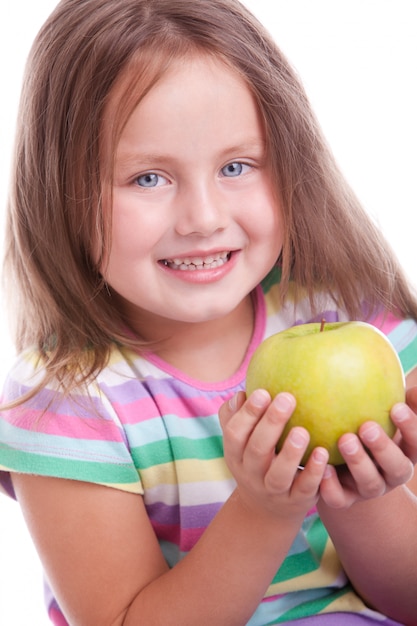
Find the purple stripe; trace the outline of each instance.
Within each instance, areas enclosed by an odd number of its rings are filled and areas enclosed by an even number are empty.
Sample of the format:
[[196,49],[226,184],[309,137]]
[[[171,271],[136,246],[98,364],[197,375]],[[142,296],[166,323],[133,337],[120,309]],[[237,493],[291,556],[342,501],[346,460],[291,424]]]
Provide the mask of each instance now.
[[[109,419],[107,415],[103,411],[103,406],[101,400],[93,397],[89,398],[79,395],[73,394],[70,399],[64,398],[62,394],[57,395],[56,391],[44,388],[23,405],[20,410],[22,414],[28,409],[43,412],[46,410],[50,413],[58,412],[62,415],[75,415],[81,418],[98,419]],[[8,378],[3,393],[2,402],[7,403],[20,397],[32,389]],[[17,408],[15,413],[18,414]]]
[[204,505],[188,506],[170,505],[166,505],[162,503],[155,503],[150,505],[146,505],[146,509],[151,520],[162,525],[168,525],[181,526],[182,530],[206,527],[217,513],[221,507],[223,503],[215,503]]
[[[162,396],[165,400],[176,399],[180,396],[183,400],[201,398],[201,390],[179,380],[174,379],[168,376],[166,378],[160,379],[149,377],[145,380],[138,378],[129,380],[118,385],[106,385],[100,381],[100,386],[103,391],[110,399],[115,398],[119,401],[122,397],[127,404],[150,396],[154,397]],[[218,391],[203,391],[208,400],[215,399],[224,395],[230,395],[231,390],[227,388],[224,392]],[[243,382],[237,386],[242,387]]]
[[388,618],[382,619],[375,619],[363,615],[341,612],[336,613],[322,614],[314,616],[293,620],[290,622],[292,626],[371,626],[369,625],[378,626],[402,626],[401,624]]
[[319,323],[324,319],[326,322],[331,323],[339,321],[339,313],[334,310],[328,310],[322,312],[318,315],[306,321],[306,320],[299,319],[295,321],[294,325],[299,325],[309,323]]

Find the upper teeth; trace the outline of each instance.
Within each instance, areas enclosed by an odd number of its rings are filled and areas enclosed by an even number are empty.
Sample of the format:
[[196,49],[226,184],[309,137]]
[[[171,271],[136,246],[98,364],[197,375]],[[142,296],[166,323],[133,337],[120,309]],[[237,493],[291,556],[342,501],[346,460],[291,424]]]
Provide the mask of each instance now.
[[223,252],[205,257],[192,257],[168,259],[163,262],[172,269],[187,270],[191,270],[210,269],[218,267],[225,263],[229,256],[229,252]]

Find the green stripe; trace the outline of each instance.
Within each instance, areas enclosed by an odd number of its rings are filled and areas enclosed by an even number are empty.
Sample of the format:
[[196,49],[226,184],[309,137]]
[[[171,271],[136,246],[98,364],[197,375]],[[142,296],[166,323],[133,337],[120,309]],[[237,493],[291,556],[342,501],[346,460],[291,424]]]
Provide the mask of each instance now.
[[68,459],[29,453],[9,448],[4,446],[0,451],[1,464],[10,470],[39,475],[80,480],[88,482],[115,484],[133,484],[139,482],[138,474],[133,465],[114,464],[92,461],[82,461],[72,458]]
[[313,571],[319,568],[321,559],[328,540],[328,534],[324,526],[319,518],[317,518],[307,533],[307,539],[311,547],[307,548],[305,552],[300,553],[287,556],[275,577],[272,584],[281,582],[295,578]]
[[348,593],[352,590],[350,586],[346,586],[341,590],[330,594],[322,598],[315,599],[294,607],[280,616],[277,621],[269,622],[267,626],[314,615],[316,615],[323,611],[327,606],[339,598]]
[[202,460],[209,460],[223,457],[223,445],[221,436],[215,436],[199,440],[180,437],[174,437],[169,440],[164,440],[147,444],[139,447],[134,447],[130,451],[136,467],[140,470],[146,469],[153,466],[172,462],[180,460],[191,460],[195,459]]
[[417,359],[417,335],[410,344],[405,348],[399,352],[399,356],[405,373],[407,373],[415,367]]

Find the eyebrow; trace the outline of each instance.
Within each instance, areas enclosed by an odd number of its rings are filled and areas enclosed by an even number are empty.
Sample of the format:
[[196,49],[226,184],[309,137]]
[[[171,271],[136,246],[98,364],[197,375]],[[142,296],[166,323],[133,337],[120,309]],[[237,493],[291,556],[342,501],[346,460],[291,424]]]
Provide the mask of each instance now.
[[132,166],[136,167],[141,164],[150,164],[148,163],[156,164],[160,163],[175,160],[171,155],[166,155],[162,153],[143,153],[139,151],[125,151],[117,154],[116,163],[118,167],[126,168]]
[[254,139],[252,140],[246,141],[239,144],[233,145],[224,149],[220,154],[221,157],[225,157],[229,154],[240,154],[244,155],[246,152],[250,152],[254,150],[259,151],[265,154],[266,148],[266,141],[263,139]]

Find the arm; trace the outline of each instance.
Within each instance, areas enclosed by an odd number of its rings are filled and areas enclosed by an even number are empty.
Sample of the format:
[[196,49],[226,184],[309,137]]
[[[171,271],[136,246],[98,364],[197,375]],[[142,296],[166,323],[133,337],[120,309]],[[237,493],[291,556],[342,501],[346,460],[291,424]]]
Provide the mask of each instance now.
[[[320,515],[331,537],[348,576],[358,592],[369,604],[385,614],[405,624],[414,624],[417,611],[415,555],[417,551],[417,498],[411,489],[416,489],[416,477],[412,478],[407,487],[404,483],[409,479],[412,473],[410,458],[414,463],[417,459],[417,387],[407,391],[408,411],[404,405],[395,407],[392,416],[401,433],[401,438],[397,438],[398,448],[379,428],[376,438],[369,439],[370,431],[367,423],[360,433],[361,440],[372,453],[380,467],[379,471],[361,446],[354,452],[344,454],[351,474],[336,473],[333,468],[321,486],[321,499],[318,505]],[[415,385],[416,369],[407,380],[408,387]],[[349,435],[341,442],[346,444],[356,439],[354,435]]]
[[225,405],[221,411],[226,459],[237,480],[238,486],[194,547],[182,561],[170,570],[164,560],[151,526],[141,497],[101,486],[75,481],[15,474],[13,480],[17,496],[55,594],[71,625],[119,625],[188,624],[240,626],[250,618],[283,560],[307,512],[317,502],[319,486],[327,463],[326,453],[313,455],[303,473],[296,472],[307,442],[306,433],[298,432],[303,444],[289,439],[279,457],[274,454],[274,445],[293,409],[293,400],[287,395],[285,405],[271,401],[264,392],[256,403],[251,397],[243,406],[243,394],[238,398],[236,406]]

